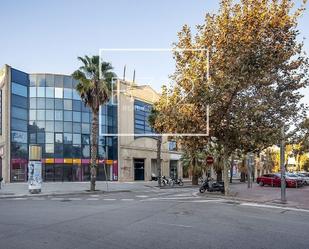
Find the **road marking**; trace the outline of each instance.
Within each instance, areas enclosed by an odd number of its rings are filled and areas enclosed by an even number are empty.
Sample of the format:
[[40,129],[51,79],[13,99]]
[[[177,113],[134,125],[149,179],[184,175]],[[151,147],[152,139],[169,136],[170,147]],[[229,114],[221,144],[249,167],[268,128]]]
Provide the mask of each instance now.
[[182,201],[178,201],[181,202],[185,202],[200,203],[215,202],[225,202],[225,200],[223,199],[209,199],[207,200],[196,200]]
[[135,199],[129,199],[128,199],[125,198],[120,200],[124,201],[133,201]]
[[11,199],[13,200],[27,200],[29,198],[25,198],[20,197],[16,198]]
[[56,201],[60,201],[65,199],[63,198],[51,198],[51,200]]
[[165,223],[156,223],[158,224],[172,226],[184,228],[192,228],[192,226],[190,226],[179,224]]
[[96,201],[100,199],[98,198],[87,198],[86,200],[92,201]]
[[109,201],[115,201],[116,199],[109,198],[105,198],[102,200]]
[[90,197],[94,197],[95,198],[100,196],[98,195],[90,195]]
[[148,198],[150,196],[144,195],[136,195],[137,198]]
[[309,214],[309,210],[307,209],[301,209],[289,207],[285,207],[277,206],[262,204],[255,203],[243,202],[245,203],[240,203],[241,206],[247,206],[254,207],[267,208],[278,209],[290,211],[303,212],[308,212]]

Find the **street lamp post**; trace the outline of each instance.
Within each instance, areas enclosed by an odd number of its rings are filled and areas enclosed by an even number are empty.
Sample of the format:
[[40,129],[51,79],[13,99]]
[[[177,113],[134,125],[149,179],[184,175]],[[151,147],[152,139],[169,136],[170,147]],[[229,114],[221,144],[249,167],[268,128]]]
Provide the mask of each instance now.
[[286,201],[286,189],[285,172],[285,134],[284,127],[283,125],[281,132],[282,137],[281,139],[280,158],[281,176],[281,202],[285,203]]

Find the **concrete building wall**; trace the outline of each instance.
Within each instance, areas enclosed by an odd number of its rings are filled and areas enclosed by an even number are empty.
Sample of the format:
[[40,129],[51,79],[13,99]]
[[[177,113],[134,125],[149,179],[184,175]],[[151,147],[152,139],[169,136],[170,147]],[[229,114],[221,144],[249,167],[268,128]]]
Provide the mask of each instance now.
[[[156,159],[157,143],[155,139],[148,137],[134,137],[134,100],[137,99],[152,104],[159,98],[158,94],[148,86],[134,86],[124,82],[118,82],[118,87],[120,93],[117,97],[118,103],[118,133],[120,134],[118,142],[118,157],[119,179],[121,181],[134,181],[134,159],[145,159],[144,178],[146,180],[151,180],[151,164],[152,159]],[[162,152],[161,157],[162,161],[161,165],[162,175],[169,176],[170,172],[170,168],[169,166],[170,160],[178,160],[177,168],[179,177],[182,177],[182,168],[179,161],[181,153],[179,152],[172,152],[168,150],[168,142],[167,137],[163,137],[162,146]]]
[[1,120],[2,124],[2,133],[0,136],[0,146],[2,165],[2,171],[1,173],[5,183],[10,181],[10,96],[11,68],[7,65],[5,65],[0,71],[0,88],[2,91],[2,101],[1,105],[2,111],[2,116]]

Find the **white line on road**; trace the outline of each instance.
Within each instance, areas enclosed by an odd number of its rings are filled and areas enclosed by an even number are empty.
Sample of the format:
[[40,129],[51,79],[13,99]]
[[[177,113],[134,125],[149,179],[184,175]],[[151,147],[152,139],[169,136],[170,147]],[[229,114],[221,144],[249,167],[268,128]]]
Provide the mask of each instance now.
[[109,201],[115,201],[116,199],[109,198],[105,198],[102,200]]
[[135,199],[129,199],[128,199],[125,198],[120,200],[124,201],[133,201]]
[[86,200],[92,201],[96,201],[100,199],[98,198],[87,198]]
[[21,198],[14,198],[11,200],[27,200],[29,198],[23,198],[19,197]]
[[137,198],[148,198],[150,196],[144,195],[136,195]]
[[244,203],[240,203],[241,206],[247,206],[254,207],[267,208],[278,209],[291,211],[302,212],[308,212],[309,214],[309,210],[305,209],[301,209],[289,207],[285,207],[269,205],[254,203],[250,203],[246,202]]
[[51,200],[56,201],[60,201],[65,199],[63,198],[51,198]]
[[190,226],[179,224],[165,223],[156,223],[162,225],[166,225],[178,227],[185,228],[192,228],[192,226]]

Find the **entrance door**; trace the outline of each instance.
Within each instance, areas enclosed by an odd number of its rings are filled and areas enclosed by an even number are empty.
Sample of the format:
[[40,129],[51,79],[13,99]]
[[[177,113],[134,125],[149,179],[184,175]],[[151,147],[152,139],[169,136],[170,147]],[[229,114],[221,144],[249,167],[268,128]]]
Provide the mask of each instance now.
[[145,159],[134,159],[134,180],[144,180],[144,173]]
[[174,179],[177,179],[178,176],[177,171],[177,162],[179,161],[175,160],[170,160],[170,177]]

